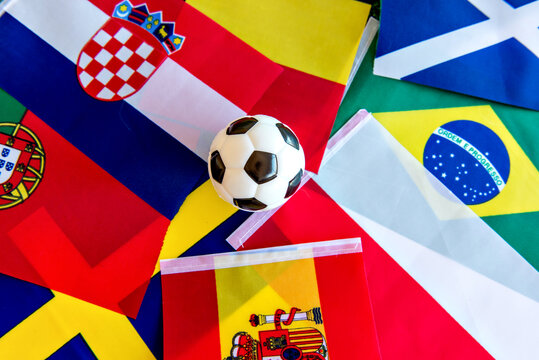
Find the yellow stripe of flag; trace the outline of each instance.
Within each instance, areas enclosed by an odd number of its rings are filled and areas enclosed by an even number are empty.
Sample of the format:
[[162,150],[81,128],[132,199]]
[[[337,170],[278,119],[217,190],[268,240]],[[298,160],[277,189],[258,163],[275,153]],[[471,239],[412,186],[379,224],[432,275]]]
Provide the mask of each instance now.
[[[258,331],[274,330],[276,326],[272,323],[254,328],[249,324],[250,314],[273,315],[278,308],[288,312],[293,307],[297,307],[304,311],[320,306],[320,302],[315,268],[313,259],[299,260],[215,270],[217,290],[221,347],[221,353],[224,358],[230,353],[233,336],[238,332],[245,331],[258,340]],[[324,325],[318,325],[311,321],[297,321],[288,326],[283,325],[283,329],[304,328],[314,328],[318,330],[325,336]]]
[[236,0],[219,1],[209,0],[190,0],[189,3],[275,62],[322,78],[343,84],[347,82],[359,43],[360,38],[370,10],[370,5],[350,0],[258,0],[254,1]]

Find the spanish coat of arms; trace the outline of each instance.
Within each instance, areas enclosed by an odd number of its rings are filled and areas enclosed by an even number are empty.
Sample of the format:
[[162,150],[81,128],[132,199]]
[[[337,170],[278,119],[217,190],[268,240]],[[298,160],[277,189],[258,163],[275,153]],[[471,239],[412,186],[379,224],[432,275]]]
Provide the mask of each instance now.
[[304,327],[283,329],[281,324],[288,326],[294,322],[303,321],[310,321],[316,324],[322,324],[322,316],[320,308],[316,307],[303,313],[299,308],[292,308],[288,314],[283,309],[277,309],[274,315],[260,315],[252,314],[249,321],[253,327],[261,326],[274,323],[275,329],[259,331],[259,339],[254,338],[246,332],[242,331],[235,334],[232,340],[232,346],[229,357],[224,360],[328,360],[327,345],[324,336],[318,329],[311,327]]

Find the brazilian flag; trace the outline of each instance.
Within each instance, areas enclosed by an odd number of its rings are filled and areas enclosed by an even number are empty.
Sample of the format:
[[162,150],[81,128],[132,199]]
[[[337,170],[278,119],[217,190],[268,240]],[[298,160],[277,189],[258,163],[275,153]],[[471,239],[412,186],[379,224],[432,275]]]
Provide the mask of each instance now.
[[374,44],[366,56],[342,104],[333,131],[337,131],[355,112],[363,108],[373,113],[376,119],[419,161],[463,202],[467,205],[501,236],[533,266],[539,270],[539,237],[537,230],[539,223],[539,152],[539,113],[535,111],[514,107],[411,83],[375,76],[372,71],[375,52]]

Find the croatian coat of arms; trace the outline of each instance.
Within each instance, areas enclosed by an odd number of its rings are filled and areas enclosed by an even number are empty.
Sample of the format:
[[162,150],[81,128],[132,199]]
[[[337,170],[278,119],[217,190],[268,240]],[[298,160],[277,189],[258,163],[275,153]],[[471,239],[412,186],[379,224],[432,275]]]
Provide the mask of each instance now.
[[150,13],[146,4],[135,6],[126,0],[116,6],[112,16],[94,35],[86,44],[80,52],[77,63],[77,73],[80,85],[88,94],[97,99],[105,101],[115,101],[123,99],[133,94],[143,86],[168,56],[181,48],[185,38],[174,33],[174,22],[162,22],[162,11]]

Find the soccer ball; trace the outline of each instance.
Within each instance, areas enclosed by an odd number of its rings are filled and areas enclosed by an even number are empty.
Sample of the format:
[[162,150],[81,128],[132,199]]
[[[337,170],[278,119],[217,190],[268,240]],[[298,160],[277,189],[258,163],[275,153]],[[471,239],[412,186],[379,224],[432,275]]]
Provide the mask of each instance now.
[[268,210],[282,205],[299,187],[304,170],[305,162],[303,150],[295,134],[285,125],[272,117],[263,115],[256,115],[243,117],[232,122],[217,134],[211,145],[208,166],[211,180],[214,187],[221,198],[242,210],[253,211]]

